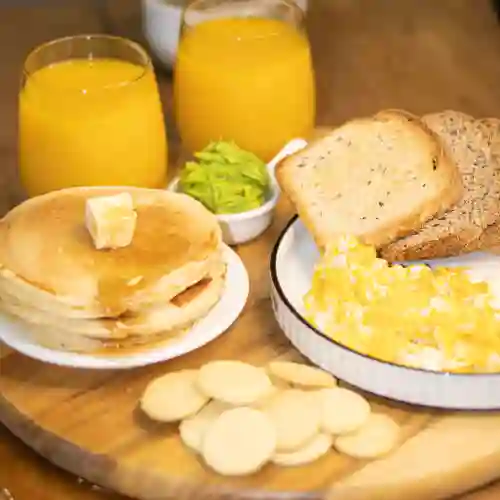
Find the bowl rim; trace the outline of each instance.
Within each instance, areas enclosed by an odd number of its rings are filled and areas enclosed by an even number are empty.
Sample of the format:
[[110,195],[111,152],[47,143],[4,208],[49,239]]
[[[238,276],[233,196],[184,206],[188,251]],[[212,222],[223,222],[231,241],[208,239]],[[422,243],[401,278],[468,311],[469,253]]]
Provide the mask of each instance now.
[[452,377],[456,379],[485,378],[499,377],[500,373],[490,373],[486,372],[474,373],[458,373],[447,371],[428,370],[423,368],[411,367],[391,362],[378,359],[350,348],[334,340],[308,322],[292,304],[288,298],[278,277],[278,256],[283,240],[293,225],[299,220],[299,216],[296,213],[287,223],[279,235],[270,255],[270,273],[272,284],[279,298],[298,321],[310,332],[326,340],[335,347],[361,357],[368,361],[373,362],[394,368],[407,371],[411,373],[431,375],[441,377]]

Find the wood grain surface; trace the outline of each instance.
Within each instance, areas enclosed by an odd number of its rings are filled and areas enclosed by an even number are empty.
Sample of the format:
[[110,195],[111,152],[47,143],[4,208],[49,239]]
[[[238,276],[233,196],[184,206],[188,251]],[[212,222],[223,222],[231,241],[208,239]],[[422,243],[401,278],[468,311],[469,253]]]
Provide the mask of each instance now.
[[[291,211],[285,202],[281,202],[275,224],[258,242],[237,248],[250,273],[252,293],[244,313],[229,333],[194,354],[164,365],[120,373],[105,372],[97,374],[49,367],[22,357],[0,346],[0,418],[45,458],[39,458],[0,425],[0,499],[98,500],[115,496],[91,484],[108,485],[124,493],[154,499],[173,497],[198,498],[210,494],[234,498],[249,497],[264,487],[271,491],[263,496],[270,498],[285,490],[291,492],[290,497],[376,500],[445,498],[478,487],[498,477],[500,469],[500,416],[496,414],[444,414],[376,401],[382,410],[390,413],[403,425],[404,439],[398,451],[383,461],[363,463],[335,455],[303,469],[278,470],[272,467],[249,479],[227,482],[208,473],[180,444],[171,429],[149,424],[135,410],[137,396],[150,378],[159,372],[184,366],[198,366],[205,358],[238,357],[259,363],[276,356],[294,356],[272,317],[268,299],[267,256]],[[308,24],[316,64],[318,95],[318,124],[336,124],[351,117],[390,107],[406,108],[420,114],[446,108],[458,109],[476,116],[500,116],[500,32],[488,0],[406,0],[402,2],[353,0],[311,0]],[[107,29],[139,39],[139,1],[109,0],[105,19],[92,1],[76,0],[66,3],[49,0],[45,2],[19,2],[19,7],[0,7],[0,44],[2,48],[0,90],[3,125],[0,129],[0,210],[2,214],[20,199],[16,173],[16,97],[22,60],[29,49],[42,41],[68,34],[101,31],[105,20]],[[500,485],[492,485],[459,498],[470,500],[494,500],[500,497]],[[159,81],[170,124],[170,78],[161,72]],[[90,484],[49,464],[49,460],[89,480]],[[176,155],[176,138],[171,125],[172,162]]]
[[197,367],[210,359],[239,359],[259,364],[275,358],[299,359],[280,331],[273,317],[269,301],[265,262],[280,229],[290,215],[290,209],[284,201],[280,206],[274,226],[258,242],[237,248],[252,276],[250,300],[236,325],[222,337],[196,352],[173,361],[142,369],[116,372],[67,369],[50,366],[2,349],[0,420],[16,435],[41,455],[59,466],[93,483],[142,500],[222,498],[253,498],[257,495],[270,499],[279,498],[286,492],[288,498],[313,498],[369,500],[431,500],[462,492],[496,478],[500,469],[500,414],[469,414],[419,410],[413,407],[372,399],[377,411],[388,413],[402,425],[403,433],[399,449],[385,459],[373,462],[357,461],[333,452],[323,459],[309,466],[297,468],[266,467],[261,473],[243,479],[229,479],[213,474],[181,443],[175,426],[153,424],[137,408],[137,402],[148,381],[171,370]]

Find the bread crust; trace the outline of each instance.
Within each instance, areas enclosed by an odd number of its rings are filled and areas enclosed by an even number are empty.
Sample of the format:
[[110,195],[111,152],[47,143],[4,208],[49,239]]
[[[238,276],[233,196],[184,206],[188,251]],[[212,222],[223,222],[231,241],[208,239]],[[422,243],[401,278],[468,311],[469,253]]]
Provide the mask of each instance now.
[[[392,110],[388,110],[372,117],[358,118],[348,122],[343,126],[356,122],[384,121],[397,120],[406,127],[410,127],[425,140],[432,151],[432,157],[436,159],[440,174],[436,181],[438,185],[438,193],[415,206],[410,213],[400,214],[394,214],[394,218],[379,226],[371,231],[369,230],[359,236],[364,242],[379,247],[386,245],[402,237],[418,230],[428,220],[443,213],[454,205],[461,198],[463,191],[462,179],[457,167],[433,132],[426,127],[418,118],[408,112]],[[300,183],[295,174],[297,160],[303,156],[304,152],[311,151],[321,146],[322,142],[340,129],[336,129],[325,137],[313,141],[304,149],[281,161],[276,168],[276,177],[283,191],[289,198],[304,224],[312,235],[317,245],[321,248],[327,246],[333,235],[325,231],[317,217],[312,212],[309,201],[310,197],[305,196],[301,189]]]
[[497,220],[497,222],[491,225],[484,230],[479,236],[479,237],[471,241],[465,248],[465,252],[470,252],[482,250],[485,250],[496,253],[500,253],[500,224]]

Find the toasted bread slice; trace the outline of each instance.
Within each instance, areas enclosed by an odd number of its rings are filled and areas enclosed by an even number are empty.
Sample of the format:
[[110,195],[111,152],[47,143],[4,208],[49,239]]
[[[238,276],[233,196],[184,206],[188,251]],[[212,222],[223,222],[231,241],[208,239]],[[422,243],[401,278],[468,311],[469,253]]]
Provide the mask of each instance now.
[[488,251],[496,254],[500,253],[500,222],[497,221],[496,223],[492,224],[485,229],[478,237],[467,244],[463,252],[466,253],[477,251]]
[[[490,159],[496,162],[500,162],[500,118],[485,118],[480,120],[480,126],[482,130],[486,137],[490,151]],[[500,165],[497,165],[497,168],[500,168]]]
[[353,234],[366,243],[379,247],[418,229],[427,220],[448,209],[462,197],[462,183],[457,167],[448,156],[437,138],[418,121],[399,113],[389,113],[385,116],[355,119],[346,123],[280,163],[276,170],[277,179],[284,193],[288,196],[319,247],[323,247],[340,234]]
[[500,208],[500,173],[497,163],[491,159],[492,149],[485,126],[479,121],[463,113],[451,111],[444,112],[423,116],[423,121],[440,136],[449,154],[458,166],[461,173],[465,190],[460,202],[444,214],[429,221],[416,233],[401,239],[380,250],[381,255],[389,261],[424,259],[452,256],[472,250],[474,241],[480,244],[479,240],[484,230],[498,220]]
[[[486,135],[490,151],[490,163],[494,164],[495,171],[500,171],[500,119],[496,118],[486,118],[479,121],[483,131]],[[500,253],[500,218],[485,229],[478,238],[471,241],[466,247],[466,251],[488,250],[496,253]]]

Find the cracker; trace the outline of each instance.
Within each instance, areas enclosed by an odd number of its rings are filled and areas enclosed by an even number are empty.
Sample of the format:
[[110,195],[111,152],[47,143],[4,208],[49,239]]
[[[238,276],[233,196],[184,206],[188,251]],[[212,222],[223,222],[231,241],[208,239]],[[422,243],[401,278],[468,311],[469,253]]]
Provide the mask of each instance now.
[[333,434],[343,434],[355,431],[364,425],[367,421],[371,412],[371,408],[369,403],[365,398],[353,391],[343,388],[335,388],[331,389],[324,389],[318,392],[318,396],[321,406],[321,429],[325,432]]
[[282,390],[292,388],[292,384],[282,379],[275,376],[266,369],[265,370],[265,371],[269,377],[274,387],[275,387]]
[[240,361],[226,360],[220,360],[207,363],[200,368],[197,380],[198,388],[209,397],[235,406],[252,404],[263,398],[272,391],[273,386],[270,379],[262,369]]
[[295,451],[282,453],[275,453],[272,459],[272,462],[281,466],[296,466],[309,464],[315,461],[327,453],[333,444],[333,438],[330,434],[320,433],[315,436],[303,446]]
[[320,424],[320,408],[316,401],[309,393],[295,389],[289,389],[283,391],[275,396],[263,409],[275,426],[277,434],[277,451],[291,451],[296,450],[301,447],[315,435],[319,432]]
[[183,443],[197,453],[201,453],[203,439],[207,430],[218,417],[225,411],[232,408],[228,405],[219,401],[214,400],[211,401],[196,414],[183,420],[180,424],[179,429],[181,439]]
[[260,409],[264,408],[270,404],[270,403],[275,397],[286,389],[289,389],[290,387],[283,388],[283,387],[272,385],[270,391],[263,397],[254,402],[250,406]]
[[221,414],[206,431],[202,446],[202,455],[207,465],[219,474],[227,476],[239,476],[248,475],[256,472],[264,466],[272,457],[276,448],[276,431],[270,419],[262,412],[256,409],[244,407],[227,410]]
[[374,459],[385,455],[391,451],[396,447],[398,441],[400,430],[399,425],[392,419],[386,415],[382,414],[371,414],[366,423],[357,431],[353,433],[339,436],[335,439],[334,444],[335,448],[340,452],[355,458],[364,459]]
[[140,406],[144,413],[154,420],[162,422],[173,422],[178,421],[195,414],[208,402],[209,398],[197,389],[196,385],[196,381],[198,374],[197,370],[182,370],[175,372],[169,373],[150,382],[146,388],[140,401]]
[[269,363],[268,368],[269,373],[275,378],[299,387],[308,388],[313,388],[332,387],[336,386],[336,379],[329,373],[321,369],[307,365],[288,361],[274,361]]
[[270,373],[267,366],[261,366],[260,368],[269,378],[273,386],[273,391],[276,389],[285,390],[283,389],[288,389],[292,388],[291,384],[288,382],[280,378],[275,377],[272,373]]

